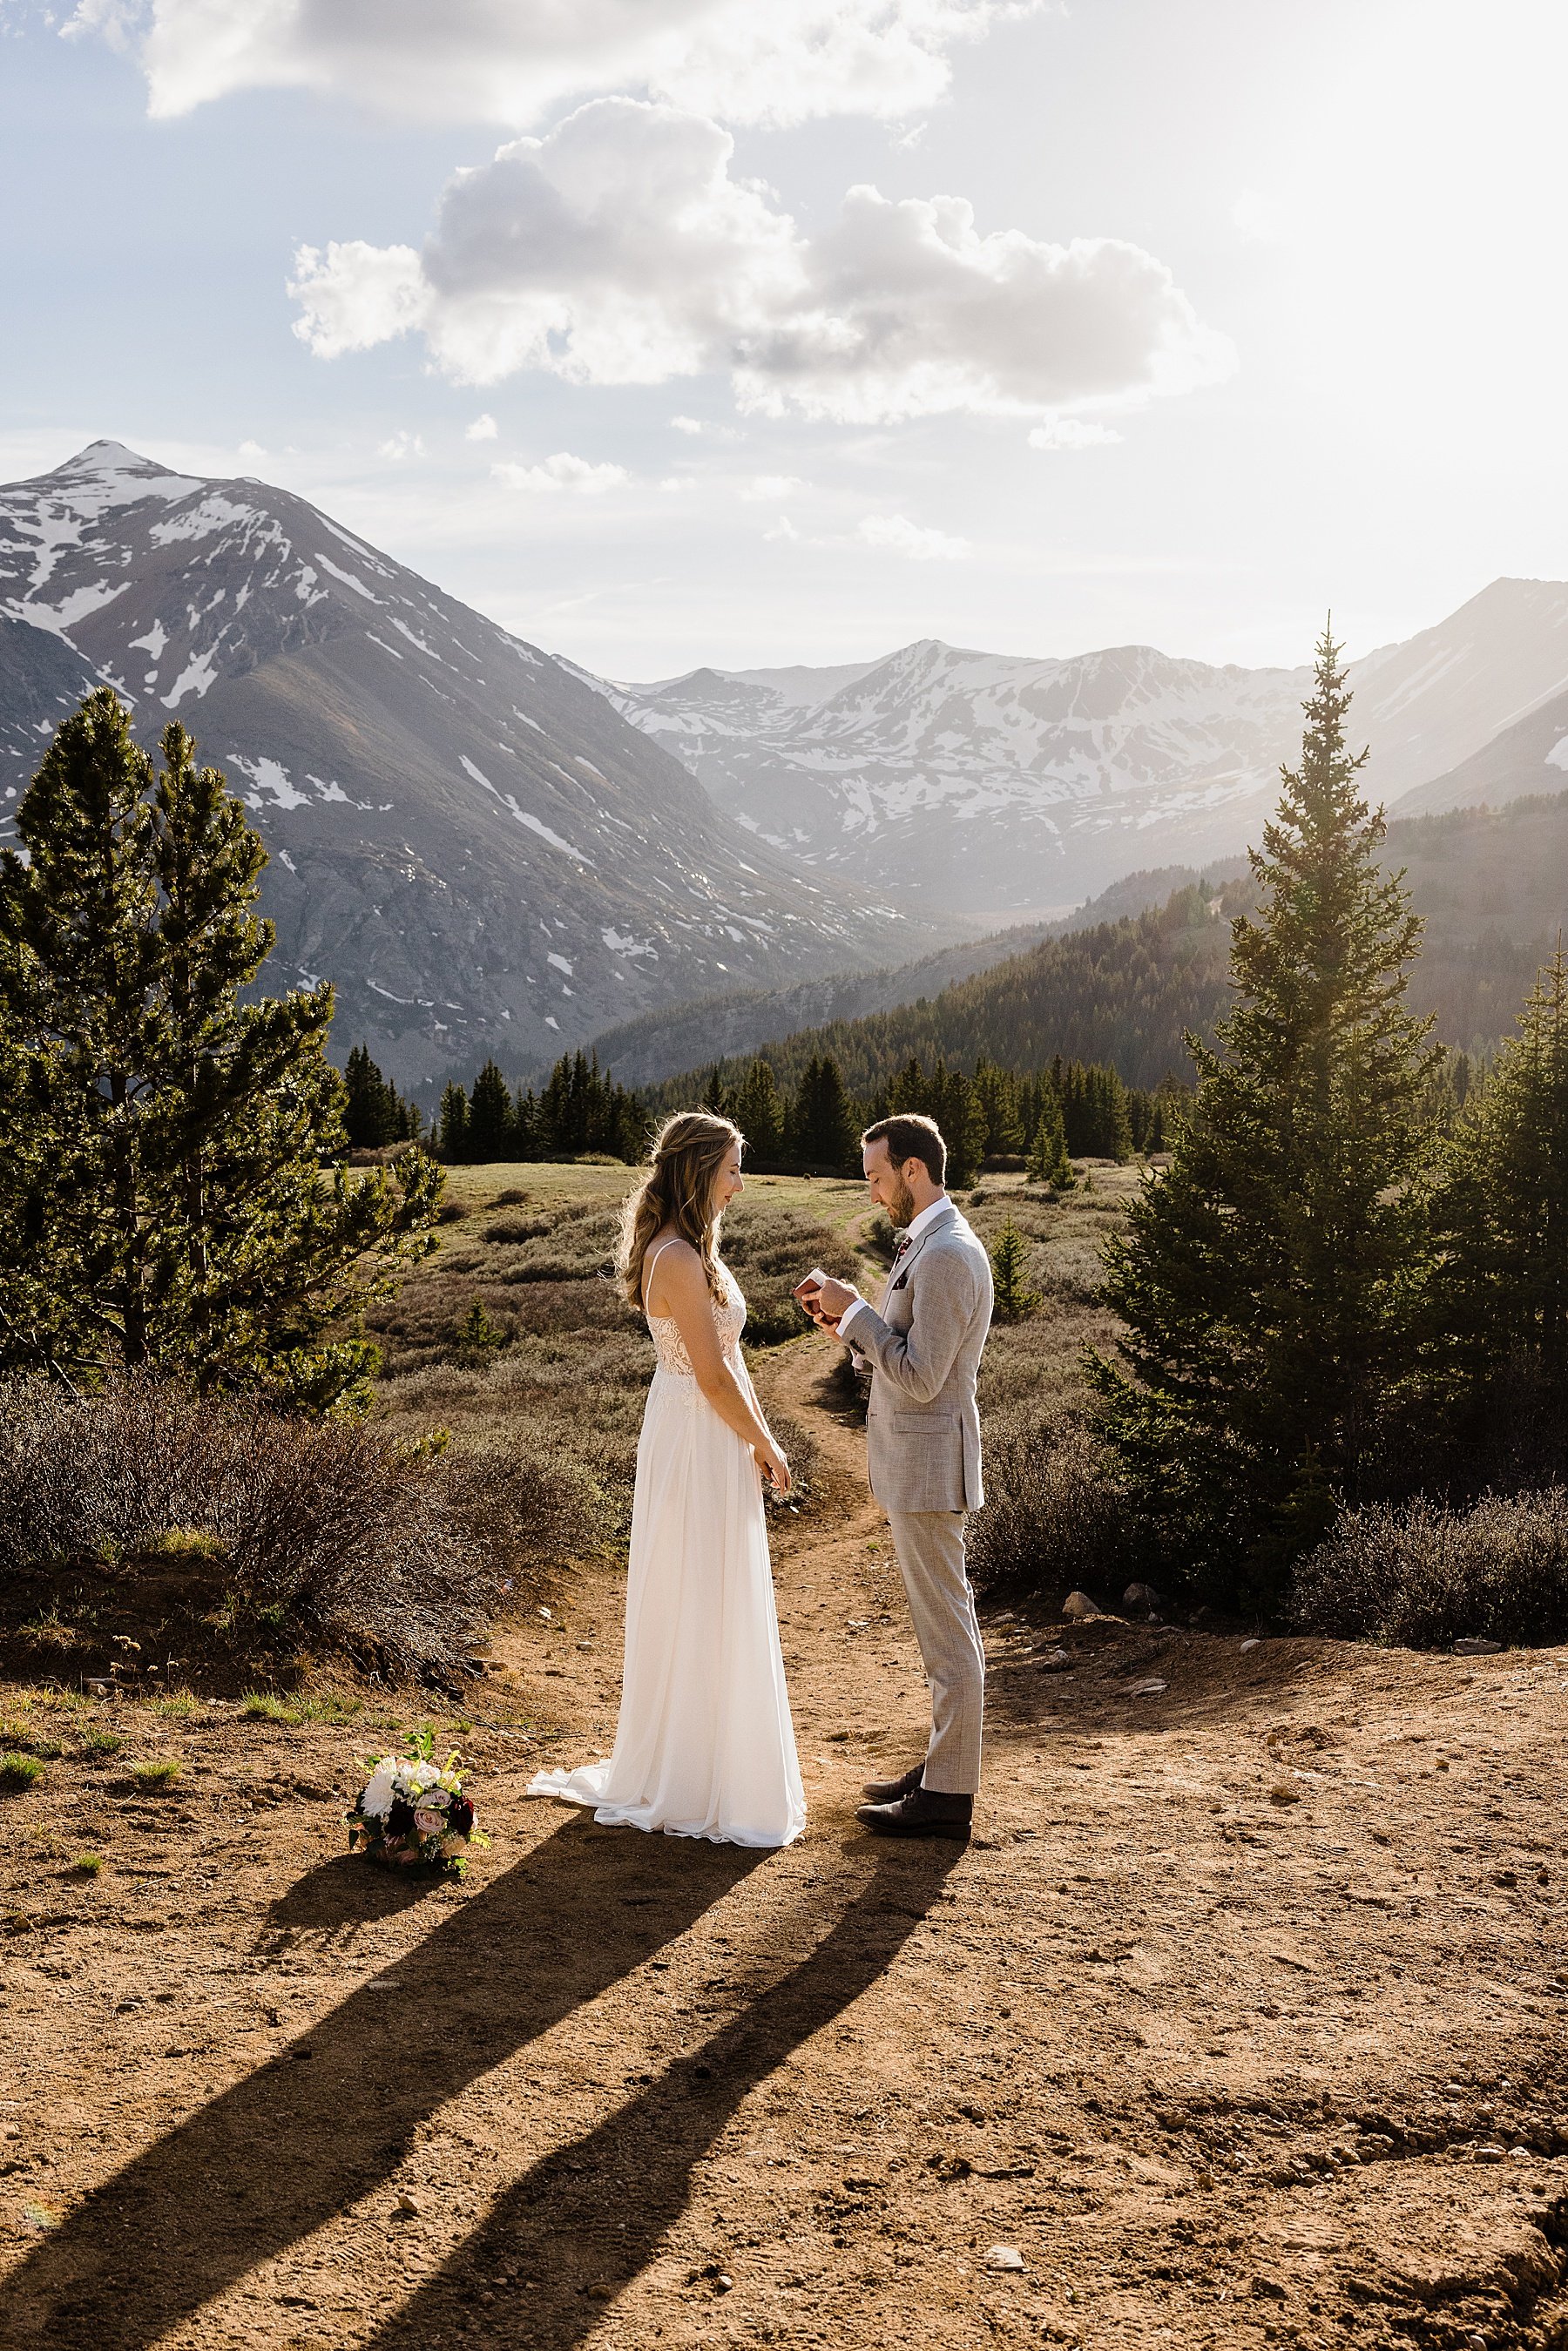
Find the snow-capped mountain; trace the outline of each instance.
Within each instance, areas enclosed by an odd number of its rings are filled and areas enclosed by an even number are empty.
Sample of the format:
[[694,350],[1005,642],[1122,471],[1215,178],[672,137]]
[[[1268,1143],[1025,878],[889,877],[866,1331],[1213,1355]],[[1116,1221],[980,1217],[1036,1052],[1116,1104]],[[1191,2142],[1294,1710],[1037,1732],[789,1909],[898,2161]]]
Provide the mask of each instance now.
[[[1072,903],[1136,867],[1231,855],[1245,845],[1277,793],[1280,765],[1298,755],[1310,671],[1214,667],[1131,646],[1059,660],[1029,660],[956,649],[928,639],[870,664],[823,670],[697,671],[674,682],[603,688],[633,723],[684,760],[725,812],[767,842],[910,903],[983,916]],[[1390,805],[1464,761],[1568,684],[1568,585],[1500,580],[1438,626],[1353,664],[1354,736],[1373,746],[1366,786]],[[1550,745],[1539,754],[1540,780],[1513,789],[1552,789]]]
[[114,443],[98,442],[51,474],[0,491],[0,838],[59,717],[101,679],[117,686],[148,744],[176,716],[246,799],[271,852],[263,901],[279,930],[275,966],[286,979],[326,975],[340,989],[339,1044],[365,1038],[381,1063],[405,1082],[494,1052],[523,1070],[643,1009],[744,986],[778,986],[818,972],[904,961],[934,935],[831,876],[804,876],[770,847],[735,831],[677,761],[623,719],[568,665],[517,640],[289,495],[256,482],[177,475]]

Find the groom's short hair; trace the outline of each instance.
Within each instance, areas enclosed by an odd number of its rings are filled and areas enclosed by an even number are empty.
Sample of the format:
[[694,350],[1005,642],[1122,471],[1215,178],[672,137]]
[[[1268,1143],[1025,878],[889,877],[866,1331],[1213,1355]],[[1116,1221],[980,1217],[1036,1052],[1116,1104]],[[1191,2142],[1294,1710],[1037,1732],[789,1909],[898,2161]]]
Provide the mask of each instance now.
[[862,1147],[879,1142],[885,1142],[891,1163],[901,1169],[910,1159],[918,1159],[925,1167],[933,1184],[941,1187],[946,1178],[946,1146],[936,1121],[923,1114],[898,1114],[875,1122],[862,1134]]

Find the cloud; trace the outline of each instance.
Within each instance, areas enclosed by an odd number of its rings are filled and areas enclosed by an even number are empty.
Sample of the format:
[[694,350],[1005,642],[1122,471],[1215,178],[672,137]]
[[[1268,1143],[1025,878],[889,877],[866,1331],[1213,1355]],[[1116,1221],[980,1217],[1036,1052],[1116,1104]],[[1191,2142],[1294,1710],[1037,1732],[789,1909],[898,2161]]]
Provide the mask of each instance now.
[[733,140],[714,121],[664,106],[621,98],[589,102],[544,138],[521,138],[449,183],[424,250],[356,243],[300,249],[290,290],[302,308],[294,330],[321,357],[335,357],[417,329],[437,367],[456,382],[487,384],[528,369],[584,384],[659,383],[722,370],[744,410],[863,423],[957,412],[1039,415],[1083,400],[1180,391],[1228,371],[1231,347],[1202,326],[1165,266],[1140,247],[1111,238],[1049,245],[1017,230],[979,234],[970,204],[953,195],[894,202],[869,185],[851,189],[836,222],[807,237],[763,184],[732,175]]
[[1028,436],[1030,447],[1044,450],[1075,450],[1118,444],[1124,438],[1120,433],[1098,422],[1071,417],[1052,417],[1031,430]]
[[563,492],[594,496],[620,487],[632,478],[627,469],[612,463],[595,464],[566,452],[558,452],[538,465],[498,464],[491,469],[496,477],[509,487],[526,491]]
[[965,559],[971,552],[968,541],[915,524],[901,514],[884,517],[868,516],[860,522],[855,537],[866,546],[916,560]]
[[798,476],[758,475],[741,485],[738,495],[745,502],[769,502],[788,496],[804,488],[805,485]]
[[422,436],[402,430],[378,444],[378,455],[400,461],[413,455],[423,455],[423,445]]
[[445,0],[436,8],[416,0],[81,0],[66,29],[138,47],[154,117],[174,117],[241,89],[293,88],[341,96],[397,117],[527,125],[565,99],[628,87],[735,121],[791,123],[823,115],[859,113],[897,120],[930,107],[947,91],[951,47],[983,36],[995,22],[1033,14],[1042,0],[774,0],[763,10],[752,0]]
[[819,549],[845,549],[864,548],[912,560],[962,560],[973,552],[968,541],[915,523],[903,515],[863,517],[852,534],[831,533],[823,535],[804,534],[787,515],[780,515],[762,535],[764,541]]
[[498,429],[495,417],[487,413],[481,413],[466,429],[465,438],[475,443],[495,440],[497,436]]
[[701,421],[684,414],[676,414],[670,418],[669,423],[673,428],[691,436],[702,435],[706,429]]

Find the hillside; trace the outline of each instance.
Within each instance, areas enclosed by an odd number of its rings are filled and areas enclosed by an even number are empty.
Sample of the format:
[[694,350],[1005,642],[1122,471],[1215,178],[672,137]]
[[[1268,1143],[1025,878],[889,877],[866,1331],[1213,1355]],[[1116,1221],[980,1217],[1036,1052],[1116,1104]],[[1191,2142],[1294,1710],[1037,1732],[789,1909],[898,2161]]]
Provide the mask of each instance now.
[[642,1087],[694,1067],[705,1058],[726,1058],[750,1051],[761,1041],[793,1029],[850,1020],[915,1002],[1038,944],[1046,934],[1042,926],[1021,925],[888,970],[831,976],[775,991],[755,989],[708,999],[697,1005],[646,1014],[637,1020],[601,1033],[593,1041],[601,1061],[629,1087]]
[[[820,670],[698,671],[657,684],[602,686],[622,712],[688,766],[719,806],[761,839],[914,904],[934,904],[995,924],[1009,911],[1037,916],[1102,889],[1137,864],[1202,863],[1240,852],[1276,792],[1279,765],[1298,750],[1306,670],[1211,666],[1138,645],[1104,649],[1066,658],[1022,659],[922,640],[871,664]],[[1367,786],[1388,804],[1457,774],[1439,807],[1505,793],[1471,789],[1496,742],[1568,690],[1568,583],[1499,579],[1436,626],[1352,663],[1356,734],[1374,747]],[[1519,791],[1551,789],[1552,745],[1568,737],[1564,703],[1552,732],[1526,729],[1498,752]]]
[[[654,1050],[696,1035],[693,1027],[648,1023],[642,1050],[651,1075],[665,1074],[661,1099],[700,1089],[706,1067],[720,1056],[763,1050],[782,1081],[794,1085],[810,1058],[831,1052],[852,1092],[864,1096],[912,1055],[928,1065],[939,1055],[970,1069],[979,1054],[1018,1070],[1040,1069],[1054,1058],[1113,1063],[1128,1084],[1149,1087],[1189,1071],[1184,1031],[1208,1036],[1229,998],[1226,973],[1230,918],[1251,900],[1245,860],[1230,860],[1199,873],[1170,869],[1128,878],[1053,935],[919,1000],[906,995],[859,1018],[842,1013],[792,1029],[784,1026],[790,999],[751,999],[679,1071],[656,1071]],[[1390,824],[1383,863],[1402,870],[1427,927],[1408,988],[1413,1008],[1436,1015],[1437,1034],[1453,1048],[1486,1054],[1512,1029],[1521,1004],[1558,930],[1568,925],[1568,793]],[[1122,911],[1139,888],[1162,892],[1158,904]]]
[[[1120,954],[1117,926],[1163,907],[1178,892],[1224,890],[1228,905],[1244,904],[1247,859],[1237,855],[1205,867],[1166,866],[1131,873],[1048,929],[1061,954],[1032,960],[1028,951],[1042,944],[1023,926],[884,972],[847,976],[775,992],[755,990],[653,1015],[599,1035],[599,1057],[630,1085],[653,1086],[768,1046],[800,1061],[867,1015],[891,1016],[1013,959],[1030,965],[1044,998],[1060,987],[1064,1008],[1082,998],[1092,967],[1107,990],[1101,1043],[1095,1050],[1061,1045],[1068,1057],[1113,1059],[1130,1082],[1151,1084],[1168,1068],[1186,1071],[1181,1028],[1206,1026],[1207,997],[1201,991],[1186,1007],[1174,996],[1163,1026],[1113,1049],[1103,1038],[1120,1035],[1124,983],[1110,977]],[[1469,808],[1434,818],[1396,819],[1387,831],[1385,864],[1404,872],[1427,923],[1424,954],[1410,983],[1413,1002],[1438,1015],[1440,1032],[1454,1046],[1483,1053],[1511,1029],[1520,1003],[1559,928],[1568,926],[1568,797],[1567,793],[1518,799],[1498,810]],[[978,1019],[973,1031],[991,1056],[1005,1059],[1000,1035],[989,1041]],[[1068,943],[1087,934],[1107,935],[1097,946],[1076,956]],[[928,1004],[919,1015],[930,1047],[936,1016]],[[1149,1056],[1163,1050],[1177,1057],[1149,1075]],[[1082,1034],[1076,1014],[1066,1014],[1070,1033]]]
[[933,936],[830,880],[802,880],[779,854],[737,832],[681,765],[626,722],[570,667],[512,637],[297,498],[259,483],[180,476],[113,443],[98,442],[51,474],[0,490],[0,839],[57,718],[95,677],[115,684],[148,742],[175,716],[244,794],[271,853],[263,900],[279,932],[275,972],[287,983],[325,975],[338,985],[341,1046],[365,1037],[381,1065],[404,1083],[500,1050],[515,1067],[538,1067],[617,1017],[745,984],[779,985],[814,973],[897,961]]

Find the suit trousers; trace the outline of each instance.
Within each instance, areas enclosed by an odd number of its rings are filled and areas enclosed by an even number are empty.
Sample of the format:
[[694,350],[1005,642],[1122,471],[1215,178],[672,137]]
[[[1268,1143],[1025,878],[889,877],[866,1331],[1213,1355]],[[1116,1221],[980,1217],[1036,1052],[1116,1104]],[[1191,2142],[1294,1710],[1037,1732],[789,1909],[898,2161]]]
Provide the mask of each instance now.
[[966,1565],[963,1511],[888,1511],[888,1518],[933,1701],[933,1725],[922,1784],[934,1792],[974,1794],[979,1786],[984,1702],[985,1655]]

